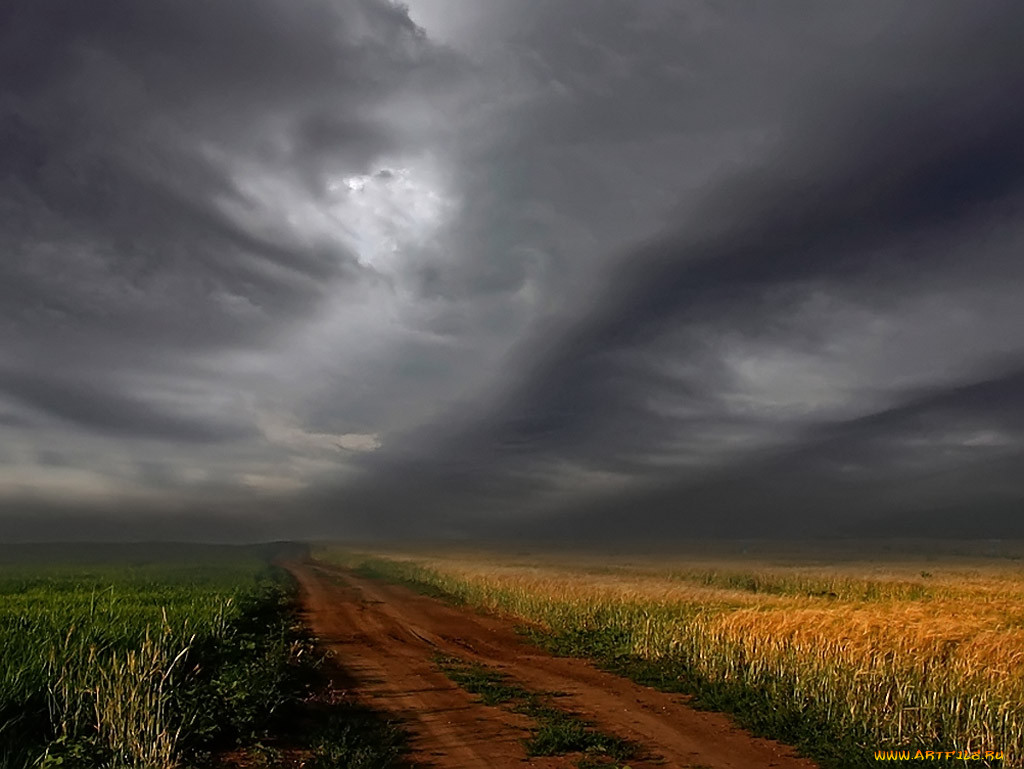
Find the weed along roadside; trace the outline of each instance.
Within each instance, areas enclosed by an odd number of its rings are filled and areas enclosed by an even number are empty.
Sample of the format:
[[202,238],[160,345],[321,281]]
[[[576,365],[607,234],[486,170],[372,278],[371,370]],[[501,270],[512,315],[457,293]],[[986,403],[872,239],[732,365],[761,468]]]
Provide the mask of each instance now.
[[[499,560],[393,555],[386,557],[323,549],[315,557],[353,569],[358,574],[405,585],[450,602],[523,622],[523,636],[553,654],[588,658],[604,669],[652,688],[687,695],[693,706],[730,713],[737,723],[753,732],[792,744],[827,767],[876,767],[884,754],[886,765],[897,765],[906,749],[933,757],[951,751],[973,766],[1017,766],[1024,734],[1024,683],[1018,649],[1024,588],[1018,575],[995,575],[970,581],[915,573],[877,577],[865,574],[838,576],[779,569],[738,574],[736,565],[673,571],[670,576],[618,574],[611,578],[599,571],[543,569],[533,564],[505,564]],[[922,761],[910,758],[905,765],[920,766]]]

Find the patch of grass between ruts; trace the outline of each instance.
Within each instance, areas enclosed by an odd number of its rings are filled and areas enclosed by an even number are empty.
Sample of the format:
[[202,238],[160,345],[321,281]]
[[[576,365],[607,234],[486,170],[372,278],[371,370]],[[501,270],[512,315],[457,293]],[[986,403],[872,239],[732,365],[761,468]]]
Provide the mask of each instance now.
[[482,703],[488,705],[503,706],[514,712],[522,714],[537,722],[530,737],[524,740],[524,747],[528,756],[550,756],[578,753],[584,754],[578,765],[587,769],[618,766],[619,762],[638,757],[639,748],[636,744],[618,737],[600,732],[578,716],[554,706],[549,701],[557,694],[531,692],[513,681],[506,675],[478,663],[471,663],[454,657],[438,656],[434,660],[441,671],[462,688],[479,696]]

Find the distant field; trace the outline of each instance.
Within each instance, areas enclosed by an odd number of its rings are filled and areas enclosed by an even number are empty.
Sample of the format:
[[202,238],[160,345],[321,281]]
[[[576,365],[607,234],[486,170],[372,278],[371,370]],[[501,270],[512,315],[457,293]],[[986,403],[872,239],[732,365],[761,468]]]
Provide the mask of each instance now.
[[315,557],[524,621],[537,642],[561,653],[594,658],[605,667],[657,687],[693,694],[706,707],[729,711],[752,730],[797,744],[828,766],[880,766],[876,751],[967,751],[979,754],[966,765],[1022,766],[1024,757],[1024,566],[1015,547],[984,543],[934,556],[913,550],[876,552],[870,560],[856,551],[801,553],[796,549],[745,553],[736,548],[703,547],[686,555],[646,557],[479,552],[358,553],[340,548],[320,547]]
[[287,610],[290,588],[282,573],[271,569],[265,549],[169,546],[116,546],[97,548],[50,547],[0,549],[0,767],[15,769],[30,766],[163,768],[177,766],[187,757],[196,757],[219,740],[231,739],[257,728],[288,696],[289,669],[301,647]]

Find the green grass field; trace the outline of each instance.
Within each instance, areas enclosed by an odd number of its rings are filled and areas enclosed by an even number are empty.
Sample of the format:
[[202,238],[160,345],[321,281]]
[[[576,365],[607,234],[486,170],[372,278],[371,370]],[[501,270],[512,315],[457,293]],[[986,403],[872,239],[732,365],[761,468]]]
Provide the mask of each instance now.
[[160,769],[199,760],[210,747],[258,732],[278,708],[296,695],[296,668],[309,645],[289,613],[290,584],[259,548],[141,548],[135,546],[87,551],[5,551],[6,563],[0,563],[0,766],[16,769],[32,766],[134,767]]

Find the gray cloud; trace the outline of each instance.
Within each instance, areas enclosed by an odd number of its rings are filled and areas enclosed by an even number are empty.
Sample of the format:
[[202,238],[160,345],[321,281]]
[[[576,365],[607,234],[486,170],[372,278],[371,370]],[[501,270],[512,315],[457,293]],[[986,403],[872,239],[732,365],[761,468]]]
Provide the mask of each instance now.
[[[238,341],[306,314],[332,282],[358,277],[354,256],[337,243],[325,242],[288,226],[268,227],[283,213],[244,189],[246,168],[287,178],[305,166],[334,164],[336,174],[363,170],[388,141],[349,141],[342,134],[311,145],[308,126],[374,103],[375,94],[388,93],[417,62],[415,50],[390,49],[404,30],[415,46],[415,29],[395,30],[373,15],[371,4],[353,4],[347,17],[325,4],[309,3],[286,8],[272,3],[258,4],[241,17],[227,7],[166,3],[145,6],[107,2],[85,10],[73,3],[14,4],[4,46],[7,89],[0,120],[4,137],[5,247],[4,283],[22,312],[53,314],[99,325],[141,323],[140,336],[163,344]],[[386,125],[361,129],[386,138]]]
[[[1021,530],[1015,514],[1024,486],[1014,468],[1024,457],[1024,401],[1021,397],[1022,371],[1019,364],[988,379],[929,392],[868,416],[810,428],[799,442],[683,483],[665,483],[612,505],[593,505],[573,518],[585,516],[607,537],[618,528],[614,510],[625,504],[637,505],[631,524],[653,533],[666,528],[678,535],[727,535],[737,529],[768,536],[852,533],[913,534],[915,525],[920,536],[1017,536]],[[973,507],[973,514],[956,522],[948,517],[953,510],[963,515]],[[928,523],[928,510],[937,520]]]
[[579,2],[504,0],[457,15],[447,0],[266,3],[240,13],[222,4],[22,3],[4,8],[0,46],[0,239],[8,256],[0,266],[0,424],[8,437],[0,490],[57,510],[75,487],[114,506],[160,511],[140,520],[166,531],[199,507],[234,521],[237,509],[258,510],[260,530],[307,535],[380,531],[527,534],[652,532],[810,531],[907,530],[933,511],[948,532],[972,500],[991,512],[987,527],[997,531],[1024,493],[1010,468],[1021,452],[1020,386],[1024,175],[1024,112],[1011,97],[1024,86],[1020,11],[1008,6],[781,3],[758,8],[696,2],[607,2],[581,13]]
[[[722,344],[771,355],[771,342],[811,358],[836,339],[819,337],[827,317],[796,318],[788,329],[785,302],[837,295],[864,308],[856,322],[900,322],[900,307],[931,290],[949,294],[948,313],[978,314],[1001,280],[1021,277],[1014,254],[1020,233],[1005,234],[1007,218],[1019,208],[1022,162],[1017,140],[1024,115],[1002,98],[1018,86],[1024,65],[1011,40],[1016,18],[990,17],[925,24],[934,37],[896,29],[877,48],[904,57],[902,70],[880,83],[857,80],[839,93],[802,105],[765,157],[718,180],[677,210],[686,223],[634,250],[624,249],[607,284],[583,317],[530,336],[513,358],[516,375],[485,408],[418,437],[442,459],[407,458],[378,471],[382,477],[407,477],[431,491],[412,498],[441,501],[436,508],[449,509],[468,498],[469,518],[489,518],[488,510],[536,505],[541,490],[574,483],[574,474],[550,471],[567,463],[579,471],[574,484],[586,500],[582,517],[596,514],[588,486],[601,488],[610,473],[624,483],[676,476],[669,498],[686,501],[693,479],[725,463],[726,487],[737,491],[717,501],[723,510],[739,505],[735,494],[772,501],[749,462],[775,443],[803,445],[817,415],[756,413],[736,407],[737,373]],[[929,374],[943,382],[1008,351],[1020,346],[969,334],[954,349],[932,349],[944,358]],[[869,413],[902,396],[906,383],[872,371],[858,393],[842,393],[843,381],[827,382],[838,394],[836,410]],[[1001,322],[1019,328],[1021,315],[1011,310],[991,323],[974,323],[973,334],[1001,334]],[[820,98],[835,81],[828,74],[806,87]],[[886,340],[889,358],[915,355],[897,340]],[[638,502],[627,494],[618,498],[612,518]],[[797,354],[790,355],[791,385],[800,385]],[[976,289],[971,297],[948,290],[960,280]],[[868,507],[867,495],[849,494],[852,509]],[[990,55],[967,60],[981,37]],[[951,47],[965,56],[939,59],[935,51]],[[938,441],[944,419],[937,416],[932,435]],[[967,257],[973,261],[973,276],[959,268]],[[851,78],[848,61],[839,76]],[[607,125],[595,120],[595,136]],[[827,505],[828,492],[815,497]],[[936,319],[909,317],[911,323]]]
[[252,438],[256,433],[249,425],[233,425],[222,421],[211,415],[179,415],[163,412],[160,408],[118,393],[110,387],[95,387],[87,383],[62,382],[56,375],[48,378],[27,376],[19,373],[0,372],[0,392],[44,413],[83,426],[118,435],[133,435],[185,442],[203,442]]
[[[241,14],[225,6],[196,3],[101,3],[86,9],[75,2],[9,3],[2,12],[0,123],[0,241],[6,255],[0,266],[0,359],[10,444],[22,458],[69,440],[79,449],[106,436],[160,441],[166,448],[140,448],[153,467],[168,463],[181,469],[182,455],[172,444],[232,442],[242,455],[208,454],[199,465],[227,465],[224,480],[258,474],[274,462],[274,440],[263,434],[268,415],[279,401],[281,353],[334,303],[351,300],[380,279],[324,202],[329,182],[373,169],[376,158],[410,142],[400,119],[386,110],[429,97],[457,74],[457,60],[430,44],[399,7],[375,2],[279,4],[259,2]],[[99,448],[80,470],[115,493],[117,481]],[[42,497],[63,493],[56,480],[35,489]],[[35,476],[30,466],[11,464],[13,477]],[[51,418],[67,425],[64,437]]]

